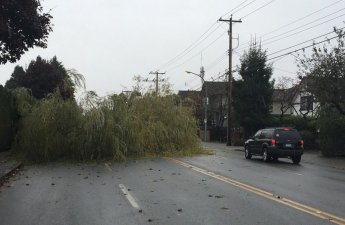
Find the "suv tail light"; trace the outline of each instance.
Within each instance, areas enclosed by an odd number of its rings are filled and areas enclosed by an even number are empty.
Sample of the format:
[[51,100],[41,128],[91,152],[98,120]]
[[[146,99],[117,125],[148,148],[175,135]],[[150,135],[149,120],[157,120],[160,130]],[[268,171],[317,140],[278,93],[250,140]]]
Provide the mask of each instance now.
[[271,145],[274,146],[276,145],[276,140],[275,139],[271,139]]
[[300,144],[303,149],[304,144],[304,140],[300,140],[299,144]]

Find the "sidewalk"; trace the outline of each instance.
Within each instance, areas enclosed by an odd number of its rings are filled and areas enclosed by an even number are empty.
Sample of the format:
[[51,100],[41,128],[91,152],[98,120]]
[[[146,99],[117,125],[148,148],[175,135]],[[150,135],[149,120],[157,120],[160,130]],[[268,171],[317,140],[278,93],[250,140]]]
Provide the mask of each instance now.
[[5,152],[0,152],[0,185],[11,173],[22,165],[22,163],[17,161],[11,157],[9,152],[7,151],[3,151]]

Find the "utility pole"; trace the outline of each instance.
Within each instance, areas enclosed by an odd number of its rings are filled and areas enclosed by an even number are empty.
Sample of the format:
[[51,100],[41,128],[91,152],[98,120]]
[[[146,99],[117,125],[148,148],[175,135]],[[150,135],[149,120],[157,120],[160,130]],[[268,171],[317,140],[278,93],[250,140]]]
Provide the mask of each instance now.
[[158,96],[159,87],[158,82],[159,84],[159,80],[158,76],[161,75],[163,75],[167,72],[161,73],[157,71],[155,72],[151,72],[148,74],[155,74],[156,76],[155,83],[156,81],[156,95]]
[[205,76],[205,71],[203,66],[201,66],[200,69],[200,78],[202,79],[203,83],[204,86],[205,84],[205,99],[204,106],[205,110],[204,114],[205,112],[204,119],[204,140],[206,143],[207,139],[207,120],[208,118],[207,113],[208,97],[207,89],[207,85],[204,78]]
[[242,23],[242,21],[240,20],[232,20],[232,14],[229,20],[228,20],[220,18],[219,21],[226,22],[230,23],[229,24],[229,69],[228,74],[229,72],[228,79],[228,108],[227,119],[228,123],[227,130],[227,146],[231,146],[231,109],[232,103],[231,105],[232,99],[232,24],[235,23]]
[[184,71],[189,74],[193,74],[201,78],[202,83],[203,87],[205,84],[205,93],[204,110],[205,108],[204,117],[204,140],[206,143],[207,139],[207,112],[208,98],[207,85],[204,78],[205,76],[205,71],[203,66],[201,66],[200,70],[200,74],[197,74],[193,72],[188,71]]

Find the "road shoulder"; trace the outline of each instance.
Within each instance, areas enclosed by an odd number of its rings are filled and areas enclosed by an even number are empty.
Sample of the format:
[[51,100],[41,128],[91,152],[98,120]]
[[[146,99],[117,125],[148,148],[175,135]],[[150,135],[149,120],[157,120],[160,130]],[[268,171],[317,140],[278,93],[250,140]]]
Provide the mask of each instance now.
[[6,151],[2,152],[0,152],[0,185],[9,177],[11,173],[12,173],[21,166],[22,166],[22,162],[16,160],[11,157],[10,152]]

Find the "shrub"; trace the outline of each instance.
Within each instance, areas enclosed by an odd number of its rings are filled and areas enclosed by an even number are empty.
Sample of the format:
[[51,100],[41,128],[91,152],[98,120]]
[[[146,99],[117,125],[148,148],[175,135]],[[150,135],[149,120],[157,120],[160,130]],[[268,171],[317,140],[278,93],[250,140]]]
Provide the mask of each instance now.
[[324,156],[334,156],[345,155],[345,116],[341,114],[333,108],[329,106],[324,106],[320,113],[319,125],[320,127],[320,143],[321,151]]
[[[51,161],[61,157],[72,155],[78,134],[78,127],[80,127],[80,116],[81,114],[76,104],[70,101],[65,101],[55,96],[40,100],[33,100],[29,104],[26,100],[23,96],[18,96],[18,101],[21,117],[18,134],[17,133],[14,149],[24,154],[28,159],[36,161]],[[27,95],[26,98],[30,98]]]
[[301,131],[303,130],[307,130],[312,132],[316,131],[317,120],[313,117],[307,117],[305,118],[301,116],[287,115],[281,118],[280,117],[279,115],[271,115],[270,119],[268,120],[266,125],[272,127],[279,127],[277,126],[286,127],[292,127],[297,129]]
[[15,132],[15,127],[14,127],[16,119],[17,114],[15,109],[14,100],[12,95],[10,91],[7,90],[7,89],[0,85],[0,150],[10,148]]
[[319,145],[317,140],[318,138],[318,136],[316,132],[314,132],[307,130],[301,130],[300,132],[301,136],[304,141],[304,148],[307,149],[312,150],[319,149]]

